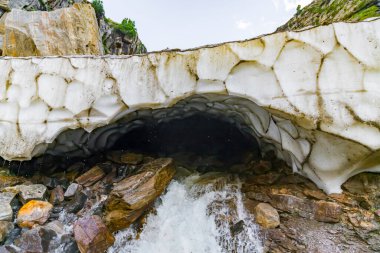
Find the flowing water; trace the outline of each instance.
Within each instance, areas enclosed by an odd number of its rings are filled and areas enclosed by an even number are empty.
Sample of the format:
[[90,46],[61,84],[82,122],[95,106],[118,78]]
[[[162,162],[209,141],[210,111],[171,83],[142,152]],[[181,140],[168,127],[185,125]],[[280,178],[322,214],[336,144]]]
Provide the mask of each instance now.
[[157,201],[155,213],[149,215],[141,233],[134,227],[117,233],[115,245],[109,249],[109,253],[194,253],[246,253],[262,252],[262,245],[258,235],[258,228],[244,208],[238,180],[231,180],[227,177],[211,180],[195,174],[184,179],[173,181],[169,186],[165,194]]

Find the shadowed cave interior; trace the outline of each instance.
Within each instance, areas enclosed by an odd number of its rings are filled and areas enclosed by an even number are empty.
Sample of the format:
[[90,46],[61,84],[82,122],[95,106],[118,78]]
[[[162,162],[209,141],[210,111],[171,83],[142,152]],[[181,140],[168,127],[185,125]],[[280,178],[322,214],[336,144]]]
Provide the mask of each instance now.
[[[29,176],[38,171],[42,173],[54,173],[58,171],[64,171],[73,164],[80,162],[89,167],[105,159],[109,152],[121,150],[145,154],[154,157],[172,157],[180,164],[189,166],[201,172],[220,170],[224,171],[233,165],[241,163],[247,159],[259,159],[261,156],[259,143],[252,133],[242,130],[241,124],[224,118],[219,115],[215,115],[205,112],[197,112],[183,118],[174,118],[170,120],[161,121],[154,118],[145,118],[144,123],[129,129],[123,134],[118,133],[118,138],[111,147],[100,149],[101,151],[84,156],[77,156],[70,153],[64,154],[53,154],[49,151],[45,154],[28,161],[21,162],[17,161],[10,162],[2,161],[3,165],[10,168],[13,173],[17,175]],[[123,129],[119,123],[118,130],[123,133]]]

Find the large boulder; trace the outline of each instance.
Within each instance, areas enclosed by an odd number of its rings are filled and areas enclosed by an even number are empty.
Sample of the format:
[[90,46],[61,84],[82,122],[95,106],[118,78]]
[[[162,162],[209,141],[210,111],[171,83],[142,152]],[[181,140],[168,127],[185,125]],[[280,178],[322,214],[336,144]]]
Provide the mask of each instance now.
[[103,48],[100,37],[95,13],[90,4],[75,4],[71,7],[48,12],[35,11],[31,12],[14,9],[3,17],[3,22],[0,21],[1,26],[0,33],[3,32],[3,56],[27,56],[68,55],[99,55],[103,54]]
[[81,253],[93,253],[97,252],[101,253],[107,251],[108,247],[112,246],[115,240],[112,234],[108,230],[104,224],[99,216],[94,215],[89,217],[82,218],[77,221],[74,226],[74,232],[75,240],[77,241],[78,247]]
[[172,159],[166,158],[160,158],[144,165],[140,173],[125,179],[116,184],[110,195],[106,205],[107,212],[106,219],[107,226],[113,231],[119,230],[127,227],[141,216],[145,210],[149,207],[156,198],[161,195],[169,184],[175,174],[175,170]]

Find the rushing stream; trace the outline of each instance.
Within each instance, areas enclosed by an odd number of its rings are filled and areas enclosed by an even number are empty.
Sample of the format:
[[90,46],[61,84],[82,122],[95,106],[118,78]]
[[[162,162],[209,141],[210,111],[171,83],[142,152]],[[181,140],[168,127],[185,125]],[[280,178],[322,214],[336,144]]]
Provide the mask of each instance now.
[[179,252],[184,253],[227,253],[262,252],[262,246],[258,235],[257,228],[249,214],[245,211],[242,201],[239,182],[235,179],[223,178],[203,178],[197,175],[192,175],[185,179],[173,181],[165,193],[156,204],[156,212],[149,215],[140,235],[135,227],[119,232],[116,236],[116,241],[113,247],[109,249],[108,253],[144,253],[148,252],[163,253]]

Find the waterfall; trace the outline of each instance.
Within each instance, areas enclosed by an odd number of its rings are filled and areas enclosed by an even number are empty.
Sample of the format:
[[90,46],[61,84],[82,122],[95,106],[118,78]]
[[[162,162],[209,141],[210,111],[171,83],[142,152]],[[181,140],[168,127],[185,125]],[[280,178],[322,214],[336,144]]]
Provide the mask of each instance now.
[[[240,188],[240,183],[236,180],[232,183],[225,179],[216,183],[204,183],[204,178],[198,175],[193,175],[181,180],[173,181],[169,186],[166,192],[156,204],[156,212],[149,215],[141,233],[138,234],[137,229],[133,227],[116,234],[116,241],[113,247],[109,249],[108,253],[170,253],[174,252],[189,253],[228,253],[232,252],[241,253],[249,252],[250,253],[263,251],[262,245],[258,235],[258,228],[244,208]],[[231,226],[238,227],[234,232]]]

